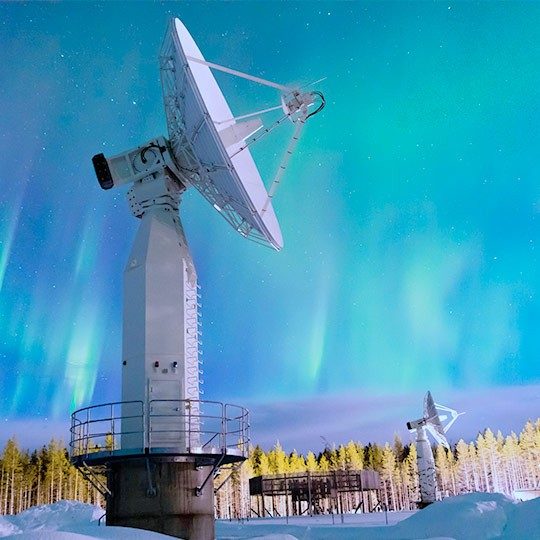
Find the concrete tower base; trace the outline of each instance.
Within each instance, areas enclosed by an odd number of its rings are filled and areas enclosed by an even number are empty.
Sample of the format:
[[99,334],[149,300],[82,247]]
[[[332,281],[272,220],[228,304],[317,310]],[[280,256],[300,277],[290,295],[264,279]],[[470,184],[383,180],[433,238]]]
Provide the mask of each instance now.
[[211,540],[215,539],[214,524],[214,490],[212,478],[209,479],[201,493],[197,495],[196,487],[200,487],[211,472],[212,467],[206,466],[197,468],[194,461],[177,462],[170,459],[150,457],[116,461],[110,464],[107,482],[108,487],[112,494],[107,500],[106,525],[132,527],[149,530],[189,540]]

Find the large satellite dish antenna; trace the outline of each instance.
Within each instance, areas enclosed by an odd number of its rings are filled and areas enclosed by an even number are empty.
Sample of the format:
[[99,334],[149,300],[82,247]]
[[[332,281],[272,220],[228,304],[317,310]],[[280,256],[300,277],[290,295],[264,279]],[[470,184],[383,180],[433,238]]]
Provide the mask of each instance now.
[[429,432],[437,443],[443,445],[445,448],[450,449],[446,433],[454,423],[458,417],[465,413],[459,413],[455,410],[445,406],[435,403],[429,390],[424,397],[423,412],[422,418],[413,421],[407,422],[407,428],[416,433],[417,455],[417,459],[420,482],[420,498],[419,506],[424,507],[436,500],[436,485],[435,468],[433,452],[425,432]]
[[[107,524],[146,528],[184,538],[214,539],[212,478],[218,467],[246,459],[249,446],[248,415],[242,407],[201,400],[199,306],[197,277],[178,213],[183,192],[194,186],[242,236],[278,250],[284,245],[272,201],[306,121],[325,106],[323,94],[273,82],[206,61],[186,27],[176,18],[168,26],[159,60],[169,139],[159,136],[138,147],[109,158],[100,153],[92,157],[96,175],[103,190],[129,183],[128,199],[132,213],[141,221],[124,273],[123,345],[122,350],[122,402],[82,408],[72,414],[72,461],[84,470],[91,466],[107,466]],[[275,105],[235,118],[211,71],[218,70],[279,90]],[[250,152],[250,146],[287,121],[294,125],[293,135],[267,191]],[[280,118],[265,126],[260,116],[280,110]],[[151,471],[160,470],[157,485]],[[182,485],[182,496],[178,496],[178,485]]]
[[[317,91],[303,92],[299,89],[270,81],[206,61],[189,32],[179,19],[172,19],[160,53],[160,68],[169,137],[168,141],[160,138],[134,150],[106,159],[102,153],[94,157],[94,164],[101,186],[105,189],[136,180],[150,171],[149,163],[168,167],[180,176],[178,180],[184,189],[193,185],[240,234],[252,240],[269,245],[278,250],[283,246],[281,231],[272,204],[272,200],[307,119],[323,109],[325,103],[323,95]],[[212,73],[213,69],[280,90],[280,104],[236,117],[232,112]],[[295,129],[273,181],[267,191],[251,154],[250,147],[286,121],[293,122]],[[265,127],[260,116],[276,110],[282,110],[282,117]],[[150,151],[155,161],[149,160]]]

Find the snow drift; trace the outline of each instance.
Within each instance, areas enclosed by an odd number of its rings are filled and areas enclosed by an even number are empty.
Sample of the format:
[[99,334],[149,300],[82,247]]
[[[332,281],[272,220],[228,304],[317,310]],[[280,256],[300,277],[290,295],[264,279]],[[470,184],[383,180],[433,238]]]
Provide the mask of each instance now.
[[[375,519],[384,524],[384,514],[345,515],[345,524],[341,524],[338,515],[335,525],[321,523],[324,519],[331,520],[330,516],[290,518],[288,525],[284,519],[251,520],[243,523],[219,521],[216,528],[218,540],[262,539],[267,540],[359,540],[399,540],[428,539],[481,540],[486,539],[519,540],[540,538],[540,498],[518,504],[501,494],[472,493],[446,499],[412,515],[408,513],[389,513],[389,522],[394,524],[383,526],[371,526]],[[104,539],[155,540],[171,538],[165,535],[131,528],[98,526],[98,520],[104,514],[101,508],[74,501],[61,501],[55,504],[34,507],[16,516],[0,516],[0,537],[22,540],[85,540]]]
[[275,524],[268,523],[262,524],[254,520],[243,526],[224,523],[218,524],[218,538],[223,540],[246,539],[278,532],[291,535],[299,540],[321,540],[325,539],[354,540],[360,539],[375,540],[447,539],[462,540],[500,539],[511,540],[540,539],[540,499],[517,504],[502,494],[473,493],[444,499],[418,512],[394,525],[369,527],[362,523],[363,516],[346,516],[346,520],[358,518],[360,522],[335,525],[321,525],[310,523],[310,518],[303,518],[299,521],[290,520],[289,526],[284,523],[279,527]]
[[18,540],[83,540],[106,539],[147,540],[171,539],[169,536],[142,530],[130,528],[98,526],[98,519],[104,515],[104,510],[100,507],[75,501],[64,500],[53,504],[36,506],[14,516],[0,516],[0,537],[11,538]]

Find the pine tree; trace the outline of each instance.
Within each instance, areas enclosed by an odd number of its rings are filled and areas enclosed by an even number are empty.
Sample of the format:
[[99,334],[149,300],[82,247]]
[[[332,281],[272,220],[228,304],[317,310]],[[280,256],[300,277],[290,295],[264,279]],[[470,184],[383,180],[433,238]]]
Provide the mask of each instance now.
[[295,449],[289,456],[288,465],[288,471],[292,473],[306,472],[306,463],[303,456],[300,455],[299,456]]
[[327,458],[328,462],[329,462],[330,470],[334,471],[340,469],[340,460],[338,450],[337,451],[335,444],[332,449],[325,449],[324,453]]
[[502,461],[502,466],[505,472],[507,483],[506,494],[512,494],[515,490],[524,486],[524,477],[523,470],[520,458],[520,448],[518,439],[516,434],[512,432],[511,434],[506,437],[501,453]]
[[413,508],[413,504],[420,500],[419,482],[417,458],[418,458],[416,444],[412,443],[409,447],[408,454],[403,463],[404,471],[404,476],[403,476],[406,489],[407,499],[406,497],[407,505],[407,509]]
[[458,493],[457,488],[457,465],[454,453],[452,450],[447,450],[447,459],[449,471],[450,478],[449,479],[448,490],[450,495],[455,495]]
[[268,458],[265,452],[258,445],[250,451],[249,460],[251,463],[251,467],[255,476],[265,475],[269,474],[269,465]]
[[468,446],[468,456],[467,458],[470,463],[472,475],[472,491],[482,491],[482,485],[480,469],[480,465],[475,444],[472,441]]
[[363,448],[357,443],[351,441],[345,446],[346,452],[346,468],[349,470],[362,470],[364,465],[363,460]]
[[17,481],[22,467],[21,460],[21,453],[15,440],[16,439],[10,438],[7,442],[2,455],[2,463],[5,474],[4,491],[4,503],[3,514],[14,514],[16,510],[15,504],[17,489]]
[[403,444],[397,432],[394,436],[394,440],[393,449],[395,455],[398,462],[402,462],[406,455],[405,449]]
[[347,465],[348,459],[346,448],[342,445],[340,445],[337,452],[337,457],[336,470],[345,470],[347,469]]
[[522,461],[526,479],[525,487],[530,488],[536,487],[539,483],[540,478],[540,429],[529,420],[526,424],[519,436],[519,444]]
[[380,447],[376,444],[369,443],[366,449],[366,463],[368,468],[373,469],[377,471],[380,471],[382,467],[382,451]]
[[324,453],[320,456],[320,457],[318,461],[319,466],[318,468],[320,472],[329,472],[330,470],[330,463],[328,459]]
[[452,468],[449,456],[450,452],[447,453],[447,449],[442,445],[438,444],[436,448],[435,455],[435,461],[437,481],[438,487],[443,497],[448,496],[453,492],[452,485]]
[[317,471],[318,467],[317,459],[312,451],[309,451],[306,458],[306,470],[311,473]]
[[473,487],[471,463],[469,459],[469,447],[461,438],[456,445],[457,467],[457,480],[458,490],[460,493],[464,493],[472,491]]
[[288,459],[281,445],[278,441],[272,450],[268,453],[269,469],[270,474],[284,474],[288,472]]
[[396,501],[395,479],[397,470],[396,467],[396,458],[392,449],[388,443],[386,443],[382,451],[381,476],[381,480],[385,488],[385,502],[388,508],[395,510],[397,506]]

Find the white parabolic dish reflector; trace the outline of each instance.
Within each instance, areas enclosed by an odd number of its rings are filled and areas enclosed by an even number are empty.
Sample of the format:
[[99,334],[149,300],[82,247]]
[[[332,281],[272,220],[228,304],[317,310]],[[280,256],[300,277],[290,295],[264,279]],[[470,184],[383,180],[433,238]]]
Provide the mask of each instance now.
[[443,427],[433,398],[430,392],[428,391],[424,399],[424,417],[427,421],[427,426],[438,443],[448,446],[445,434],[445,431]]
[[242,140],[225,146],[219,133],[236,123],[225,98],[208,66],[193,61],[188,58],[204,60],[202,54],[188,31],[179,19],[173,19],[166,34],[160,55],[161,73],[168,129],[171,146],[178,164],[188,173],[189,180],[238,232],[270,245],[279,250],[283,245],[282,234],[272,205],[268,203],[268,193],[249,150]]

